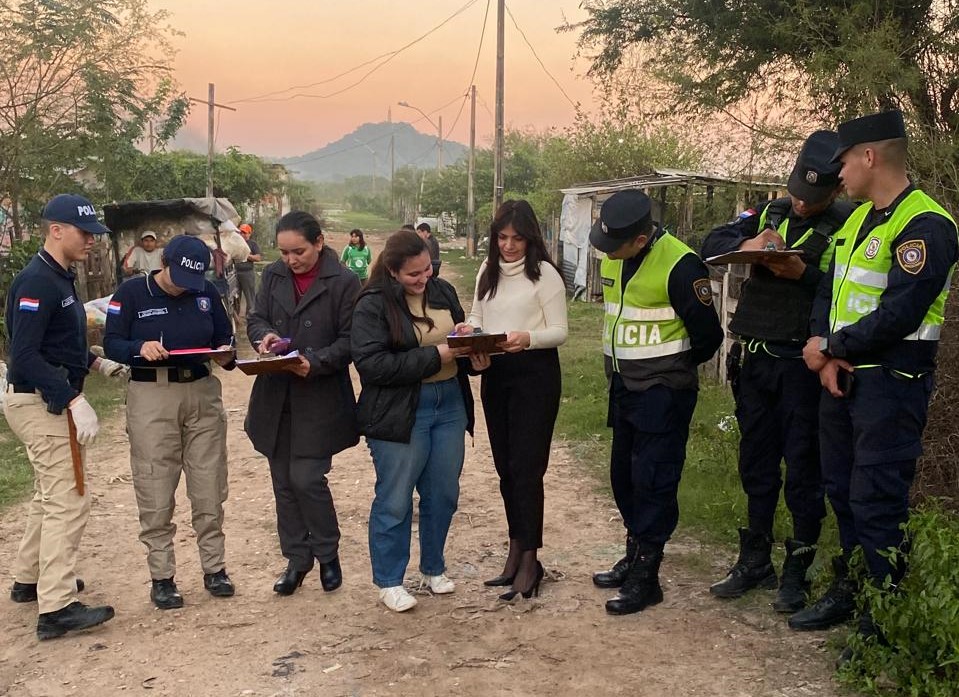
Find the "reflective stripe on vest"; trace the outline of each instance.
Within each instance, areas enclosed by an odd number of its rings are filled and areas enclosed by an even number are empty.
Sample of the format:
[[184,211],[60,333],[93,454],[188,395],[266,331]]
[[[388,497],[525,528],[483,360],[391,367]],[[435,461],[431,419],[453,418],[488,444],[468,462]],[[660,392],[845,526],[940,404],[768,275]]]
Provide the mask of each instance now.
[[668,292],[669,275],[678,261],[693,250],[667,233],[663,233],[653,244],[639,268],[626,285],[625,289],[621,289],[623,261],[604,258],[601,265],[605,311],[603,343],[604,354],[612,358],[615,370],[619,371],[619,362],[664,357],[688,351],[691,347],[687,330],[671,305]]
[[[836,236],[838,240],[844,240],[846,244],[837,244],[832,289],[832,302],[829,318],[832,332],[854,324],[879,307],[881,296],[888,285],[888,274],[893,266],[895,251],[892,246],[896,238],[914,217],[928,212],[943,216],[955,225],[954,219],[939,204],[917,188],[904,198],[886,221],[872,229],[860,243],[856,244],[861,228],[872,210],[872,203],[863,204],[856,209]],[[939,339],[943,322],[945,304],[950,284],[948,279],[940,293],[928,309],[918,329],[904,338],[905,340],[934,341]]]

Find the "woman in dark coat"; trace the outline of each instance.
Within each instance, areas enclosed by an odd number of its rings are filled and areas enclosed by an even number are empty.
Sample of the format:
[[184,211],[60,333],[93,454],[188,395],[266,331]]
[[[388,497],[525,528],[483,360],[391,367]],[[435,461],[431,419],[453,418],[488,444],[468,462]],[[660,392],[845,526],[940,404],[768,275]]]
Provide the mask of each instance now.
[[283,258],[264,269],[253,310],[247,317],[247,335],[260,354],[267,354],[281,338],[290,338],[289,351],[298,350],[301,361],[284,372],[259,375],[254,383],[245,428],[256,450],[268,458],[274,490],[281,551],[290,563],[273,587],[276,593],[287,596],[296,590],[317,560],[320,564],[321,585],[326,592],[337,589],[343,581],[338,557],[339,527],[327,478],[333,455],[358,443],[356,404],[349,373],[352,309],[361,284],[355,275],[340,264],[337,254],[326,246],[317,218],[308,213],[296,211],[284,215],[276,225],[276,242]]

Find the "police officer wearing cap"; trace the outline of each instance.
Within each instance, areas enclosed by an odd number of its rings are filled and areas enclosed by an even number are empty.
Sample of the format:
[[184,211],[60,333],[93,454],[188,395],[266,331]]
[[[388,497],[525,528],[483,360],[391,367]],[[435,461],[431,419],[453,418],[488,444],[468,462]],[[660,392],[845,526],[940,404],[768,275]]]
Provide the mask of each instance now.
[[619,588],[619,594],[605,603],[608,614],[632,614],[663,600],[658,574],[665,544],[678,523],[677,491],[684,463],[689,425],[697,399],[698,381],[697,366],[712,357],[724,338],[714,305],[706,266],[690,248],[652,222],[650,198],[640,190],[626,190],[613,194],[603,205],[589,236],[593,246],[607,254],[600,267],[605,307],[603,343],[606,373],[609,380],[609,424],[613,430],[610,471],[613,494],[627,531],[626,554],[611,570],[594,574],[593,583],[601,588]]
[[[808,367],[818,373],[824,389],[820,407],[821,451],[825,488],[837,517],[842,553],[834,562],[835,581],[820,601],[789,618],[792,629],[823,629],[848,619],[854,614],[853,588],[847,576],[848,558],[858,545],[863,549],[870,582],[881,588],[895,588],[906,569],[885,557],[885,550],[904,547],[903,525],[908,519],[909,492],[921,446],[950,279],[959,254],[959,234],[953,217],[909,180],[906,167],[907,143],[902,113],[892,110],[841,123],[835,160],[842,162],[841,177],[850,196],[863,201],[837,235],[834,260],[816,299],[811,322],[812,335],[803,353]],[[860,633],[874,632],[868,611],[861,616]]]
[[[83,464],[87,447],[98,433],[98,417],[81,392],[90,367],[105,373],[116,363],[99,359],[87,350],[85,313],[75,287],[75,275],[70,265],[86,259],[96,236],[110,231],[98,221],[95,207],[82,196],[61,194],[48,201],[42,213],[43,248],[13,280],[6,303],[6,325],[9,343],[8,388],[3,407],[7,423],[23,444],[34,470],[34,495],[28,510],[27,526],[16,557],[11,599],[16,602],[38,601],[37,637],[42,640],[61,636],[69,631],[88,628],[110,620],[115,615],[112,606],[89,607],[78,601],[77,593],[84,588],[75,571],[79,545],[88,518],[90,501],[84,482]],[[81,467],[76,468],[72,448],[78,446]]]
[[[787,256],[754,264],[728,328],[741,339],[728,372],[736,402],[736,415],[741,434],[738,472],[748,501],[748,525],[739,529],[740,555],[725,578],[709,587],[712,594],[724,598],[737,598],[753,588],[775,588],[778,580],[771,561],[774,519],[783,483],[780,463],[785,460],[785,501],[792,518],[792,536],[785,540],[786,554],[774,609],[790,614],[805,607],[808,588],[806,573],[814,559],[823,520],[826,514],[818,448],[818,409],[821,387],[816,375],[806,368],[801,352],[809,335],[809,317],[818,286],[832,260],[835,234],[852,212],[853,205],[835,200],[842,188],[839,178],[840,164],[831,161],[839,142],[836,132],[819,130],[806,139],[787,183],[788,197],[772,200],[711,231],[702,245],[704,258],[738,250],[790,249],[802,251],[802,256]],[[741,370],[737,358],[744,354]]]
[[212,374],[208,356],[201,353],[177,355],[177,349],[224,349],[212,359],[229,370],[235,367],[233,328],[214,285],[204,277],[211,261],[210,250],[200,238],[181,234],[171,239],[164,249],[162,270],[126,281],[120,286],[109,304],[104,344],[107,356],[132,365],[126,412],[134,487],[139,511],[140,539],[148,550],[147,561],[152,580],[151,599],[159,609],[181,608],[184,602],[175,582],[174,534],[177,526],[172,522],[177,485],[184,472],[205,587],[215,597],[232,597],[235,588],[225,569],[223,504],[227,496],[227,430],[219,380]]

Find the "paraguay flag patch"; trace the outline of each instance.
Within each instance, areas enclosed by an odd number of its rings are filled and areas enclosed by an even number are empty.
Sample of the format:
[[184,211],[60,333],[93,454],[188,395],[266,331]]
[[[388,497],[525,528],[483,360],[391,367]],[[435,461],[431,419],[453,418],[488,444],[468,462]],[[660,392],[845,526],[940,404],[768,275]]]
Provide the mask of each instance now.
[[39,312],[40,302],[38,299],[24,297],[19,300],[19,310],[22,311]]
[[122,304],[117,301],[110,301],[108,305],[108,314],[115,315],[119,315],[121,311]]

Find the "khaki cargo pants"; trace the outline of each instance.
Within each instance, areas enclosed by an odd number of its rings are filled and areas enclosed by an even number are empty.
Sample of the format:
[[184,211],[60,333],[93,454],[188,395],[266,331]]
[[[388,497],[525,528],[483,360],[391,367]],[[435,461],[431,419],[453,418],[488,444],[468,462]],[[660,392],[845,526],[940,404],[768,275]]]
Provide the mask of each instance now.
[[206,573],[213,573],[225,567],[225,542],[223,530],[223,504],[228,494],[226,437],[227,424],[221,396],[221,384],[216,377],[210,376],[188,383],[171,383],[166,381],[167,371],[158,369],[158,382],[129,381],[127,397],[127,427],[130,444],[133,481],[139,512],[140,540],[148,549],[148,566],[152,579],[166,579],[175,576],[174,537],[177,527],[172,519],[175,506],[175,494],[182,471],[186,478],[186,491],[191,503],[192,525],[196,533],[202,570]]
[[[11,429],[22,442],[34,470],[34,495],[29,505],[26,529],[19,548],[14,568],[15,580],[22,583],[37,583],[39,613],[55,612],[78,600],[75,569],[79,546],[89,514],[89,494],[80,495],[77,490],[71,455],[66,411],[59,415],[50,414],[39,393],[16,393],[9,387],[4,402],[4,414]],[[85,464],[86,452],[81,445],[81,452]]]

